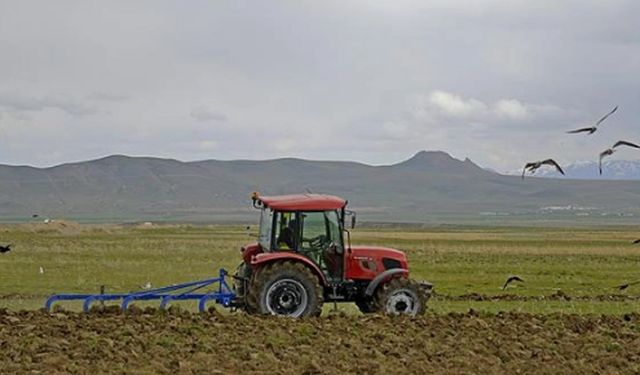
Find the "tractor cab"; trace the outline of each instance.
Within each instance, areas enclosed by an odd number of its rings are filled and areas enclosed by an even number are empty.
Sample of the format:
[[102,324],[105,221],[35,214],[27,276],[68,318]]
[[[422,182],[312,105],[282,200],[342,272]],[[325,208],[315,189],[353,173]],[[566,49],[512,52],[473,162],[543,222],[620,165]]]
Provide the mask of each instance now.
[[343,233],[346,201],[335,196],[315,195],[294,195],[275,197],[262,197],[254,199],[254,207],[261,209],[260,231],[258,242],[264,252],[291,252],[299,254],[311,260],[322,272],[328,281],[336,281],[344,278],[344,257],[345,247]]

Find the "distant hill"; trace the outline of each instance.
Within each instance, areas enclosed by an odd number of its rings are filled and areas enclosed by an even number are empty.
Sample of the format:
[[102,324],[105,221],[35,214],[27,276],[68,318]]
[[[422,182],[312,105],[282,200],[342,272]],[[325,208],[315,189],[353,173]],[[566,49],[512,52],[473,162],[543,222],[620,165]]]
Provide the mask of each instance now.
[[[568,178],[581,179],[599,179],[622,180],[640,180],[640,160],[616,160],[607,161],[603,161],[603,176],[599,175],[598,161],[584,161],[567,165],[563,167]],[[549,170],[540,170],[537,174],[541,177],[562,177],[554,172]]]
[[468,159],[461,161],[439,151],[423,151],[400,163],[386,166],[373,166],[359,163],[336,161],[313,161],[289,158],[263,161],[240,160],[230,161],[209,160],[192,162],[146,157],[112,156],[101,159],[46,168],[18,166],[0,166],[0,220],[28,220],[33,213],[42,217],[62,217],[79,220],[107,220],[116,221],[139,220],[211,221],[256,219],[256,214],[250,206],[249,195],[254,189],[264,194],[282,194],[309,191],[340,195],[348,199],[352,208],[358,210],[360,219],[371,221],[452,222],[460,218],[481,218],[510,216],[503,221],[519,220],[522,215],[547,215],[551,212],[572,215],[640,214],[640,181],[585,181],[562,179],[528,178],[523,180],[518,176],[505,176],[481,168]]

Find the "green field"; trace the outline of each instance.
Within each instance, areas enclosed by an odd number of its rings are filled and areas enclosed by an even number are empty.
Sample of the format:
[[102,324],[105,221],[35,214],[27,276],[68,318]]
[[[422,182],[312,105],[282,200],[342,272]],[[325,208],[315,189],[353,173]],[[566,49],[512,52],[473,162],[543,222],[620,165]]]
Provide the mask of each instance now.
[[[484,227],[440,228],[356,228],[352,233],[352,243],[388,246],[403,250],[409,255],[412,278],[428,280],[434,283],[437,294],[429,303],[430,312],[441,313],[473,309],[488,312],[506,311],[614,314],[640,311],[640,285],[632,286],[622,292],[614,286],[640,279],[640,247],[630,243],[640,235],[631,228],[585,228],[571,229]],[[0,228],[0,243],[14,242],[14,251],[0,255],[0,308],[18,309],[39,309],[48,295],[57,292],[97,292],[102,284],[109,292],[139,290],[146,282],[158,286],[214,276],[220,266],[233,271],[239,262],[239,246],[254,240],[243,226],[164,226],[147,228],[114,226],[38,225],[5,226]],[[473,293],[485,296],[522,296],[513,300],[478,301],[468,295]],[[502,284],[509,275],[520,275],[526,282],[501,290]],[[560,291],[571,299],[538,299],[534,297],[555,295]],[[338,305],[342,311],[357,313],[354,305]]]

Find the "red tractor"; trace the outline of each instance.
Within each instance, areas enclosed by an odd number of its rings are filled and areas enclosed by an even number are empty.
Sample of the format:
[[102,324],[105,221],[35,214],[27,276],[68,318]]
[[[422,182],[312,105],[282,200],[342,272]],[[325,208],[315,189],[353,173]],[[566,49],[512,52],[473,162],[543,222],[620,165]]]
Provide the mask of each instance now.
[[355,225],[355,213],[346,210],[347,201],[331,195],[309,194],[274,196],[264,196],[254,193],[252,197],[254,207],[261,210],[260,228],[258,242],[241,248],[243,260],[236,273],[236,293],[245,310],[250,313],[279,315],[295,317],[316,316],[321,315],[323,302],[354,302],[363,313],[383,312],[389,314],[401,314],[416,315],[424,313],[432,288],[431,283],[410,281],[407,259],[403,252],[390,248],[367,246],[351,246],[349,232],[345,227],[345,219],[350,216],[352,229]]

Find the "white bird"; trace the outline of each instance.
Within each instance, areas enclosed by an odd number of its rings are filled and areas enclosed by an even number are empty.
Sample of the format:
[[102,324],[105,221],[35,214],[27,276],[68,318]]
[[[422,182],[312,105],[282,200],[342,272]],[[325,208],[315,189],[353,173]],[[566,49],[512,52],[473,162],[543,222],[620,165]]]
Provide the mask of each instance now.
[[599,154],[599,171],[601,176],[603,171],[602,168],[602,162],[603,158],[612,155],[616,150],[617,152],[616,147],[622,146],[626,146],[640,149],[640,146],[636,144],[629,142],[621,140],[617,142],[610,148],[608,149]]
[[44,274],[44,269],[41,265],[39,268],[39,274]]
[[542,166],[545,165],[549,165],[554,167],[557,171],[563,175],[565,174],[559,164],[552,159],[545,159],[547,160],[526,163],[523,169],[522,175],[522,179],[526,178],[525,177],[525,173],[528,172],[533,173]]
[[140,287],[140,288],[144,290],[148,290],[152,288],[152,286],[151,282],[147,282],[146,284],[138,286]]
[[589,127],[582,128],[566,132],[572,134],[580,133],[584,132],[588,132],[588,134],[592,134],[596,131],[598,126],[603,122],[618,109],[618,105],[616,107],[604,116],[597,121],[593,126]]

